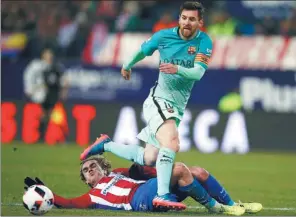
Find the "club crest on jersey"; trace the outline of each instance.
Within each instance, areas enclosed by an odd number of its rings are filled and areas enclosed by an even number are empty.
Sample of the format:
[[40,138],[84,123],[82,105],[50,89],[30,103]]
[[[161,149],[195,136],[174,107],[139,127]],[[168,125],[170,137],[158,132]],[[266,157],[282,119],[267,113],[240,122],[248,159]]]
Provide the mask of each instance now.
[[194,46],[189,46],[188,50],[188,54],[195,54],[196,52],[196,47]]

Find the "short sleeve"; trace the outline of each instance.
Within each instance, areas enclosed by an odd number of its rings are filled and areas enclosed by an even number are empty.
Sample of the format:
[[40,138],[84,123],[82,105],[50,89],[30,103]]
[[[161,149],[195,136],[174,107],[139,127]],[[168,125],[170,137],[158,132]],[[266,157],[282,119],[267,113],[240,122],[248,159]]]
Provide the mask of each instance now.
[[161,32],[163,31],[159,31],[154,34],[141,45],[141,49],[142,51],[145,55],[146,56],[151,56],[154,52],[154,51],[158,49],[159,42],[161,38],[162,33]]
[[212,53],[212,47],[213,49],[212,41],[209,36],[206,37],[201,40],[201,41],[199,49],[194,61],[195,63],[200,65],[207,70],[208,66]]

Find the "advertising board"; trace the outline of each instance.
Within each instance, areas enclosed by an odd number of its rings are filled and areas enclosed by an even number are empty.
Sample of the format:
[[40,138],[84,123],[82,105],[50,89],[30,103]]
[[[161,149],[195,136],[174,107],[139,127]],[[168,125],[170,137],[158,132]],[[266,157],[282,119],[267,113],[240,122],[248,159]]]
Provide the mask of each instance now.
[[[197,107],[189,107],[186,111],[179,128],[181,152],[187,151],[191,149],[196,149],[204,153],[210,153],[220,151],[224,153],[237,153],[244,154],[256,150],[274,151],[278,150],[285,151],[296,151],[296,138],[295,134],[296,124],[296,114],[279,114],[260,112],[247,113],[239,111],[226,114],[213,109]],[[46,142],[50,145],[67,142],[75,143],[81,146],[87,145],[94,141],[101,133],[107,133],[116,142],[128,145],[141,143],[136,137],[145,124],[142,115],[142,106],[138,104],[130,104],[126,105],[117,103],[81,104],[75,104],[67,103],[57,109],[54,113],[48,126],[46,136]],[[27,144],[33,144],[38,142],[39,136],[38,130],[39,124],[39,119],[42,113],[39,105],[20,102],[2,102],[1,107],[1,125],[2,133],[1,142],[5,144],[19,139]]]

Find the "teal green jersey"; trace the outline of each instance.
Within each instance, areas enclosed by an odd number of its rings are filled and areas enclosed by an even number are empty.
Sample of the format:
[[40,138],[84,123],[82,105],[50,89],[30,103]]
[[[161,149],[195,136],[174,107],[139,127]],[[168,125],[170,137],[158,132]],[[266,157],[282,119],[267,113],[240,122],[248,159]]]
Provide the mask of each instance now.
[[[158,32],[142,44],[141,49],[146,56],[151,56],[155,50],[158,50],[160,54],[160,63],[170,63],[187,68],[193,68],[196,63],[207,69],[208,65],[208,61],[212,53],[212,42],[210,38],[206,33],[199,31],[193,39],[189,40],[183,40],[179,35],[177,26],[176,28],[165,29]],[[156,84],[153,88],[153,96],[163,98],[171,101],[182,111],[184,111],[191,93],[191,91],[194,85],[195,81],[183,77],[177,74],[166,74],[160,72],[158,80]]]

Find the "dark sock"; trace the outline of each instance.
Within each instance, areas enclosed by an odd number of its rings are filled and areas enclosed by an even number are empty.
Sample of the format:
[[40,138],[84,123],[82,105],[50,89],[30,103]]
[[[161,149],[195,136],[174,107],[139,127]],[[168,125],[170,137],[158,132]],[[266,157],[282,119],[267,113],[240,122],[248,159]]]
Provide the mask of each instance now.
[[234,202],[231,198],[230,196],[224,188],[220,184],[212,175],[209,175],[208,179],[204,182],[201,183],[201,185],[205,188],[208,193],[220,203],[221,203],[225,205],[230,205],[230,206],[234,204]]
[[213,207],[216,203],[215,199],[214,199],[209,195],[204,187],[195,179],[194,180],[190,185],[179,187],[179,191],[184,192],[185,192],[190,196],[196,201],[205,206],[208,208],[209,208]]

